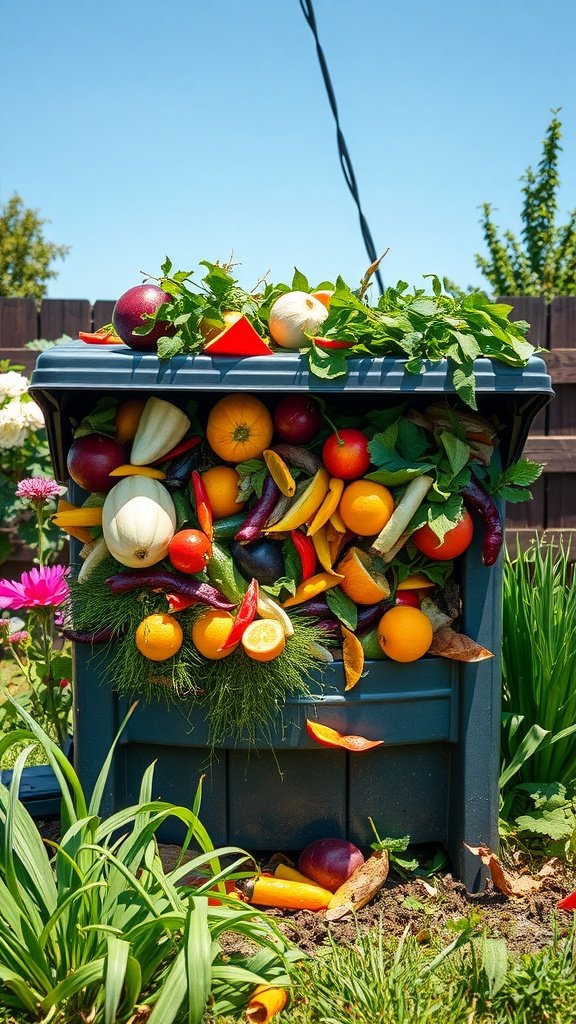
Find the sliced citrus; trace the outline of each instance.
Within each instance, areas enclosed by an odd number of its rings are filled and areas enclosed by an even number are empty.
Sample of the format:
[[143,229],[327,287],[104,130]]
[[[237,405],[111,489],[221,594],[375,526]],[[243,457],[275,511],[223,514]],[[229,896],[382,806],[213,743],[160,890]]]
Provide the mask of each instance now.
[[384,486],[364,479],[352,481],[345,489],[341,498],[338,510],[346,527],[361,536],[373,536],[379,534],[390,518],[394,509],[394,500],[390,491]]
[[152,661],[161,661],[166,660],[178,652],[183,642],[183,632],[181,626],[173,616],[163,613],[156,613],[148,616],[139,624],[135,634],[135,642],[137,648],[143,656]]
[[224,650],[218,650],[227,640],[234,623],[234,618],[229,612],[217,609],[210,609],[201,615],[195,622],[192,629],[192,639],[195,646],[200,653],[209,660],[219,660],[229,655],[235,650],[237,645]]
[[361,678],[364,668],[364,662],[365,658],[363,646],[357,636],[350,630],[342,625],[343,647],[343,662],[346,682],[345,691],[352,689]]
[[336,567],[336,572],[344,577],[340,582],[340,587],[349,598],[357,604],[366,605],[374,604],[390,596],[390,587],[384,575],[376,570],[370,556],[360,548],[351,547],[340,561]]
[[378,628],[378,640],[384,653],[393,660],[400,662],[412,662],[425,655],[431,645],[433,637],[433,630],[430,620],[420,609],[404,605],[398,605],[386,612],[380,621]]
[[248,626],[242,635],[242,644],[246,654],[254,660],[261,662],[267,662],[273,660],[283,652],[286,640],[282,623],[272,619],[257,619]]
[[431,588],[436,585],[426,576],[422,573],[413,573],[400,582],[397,587],[397,591],[411,590],[418,589],[416,590]]

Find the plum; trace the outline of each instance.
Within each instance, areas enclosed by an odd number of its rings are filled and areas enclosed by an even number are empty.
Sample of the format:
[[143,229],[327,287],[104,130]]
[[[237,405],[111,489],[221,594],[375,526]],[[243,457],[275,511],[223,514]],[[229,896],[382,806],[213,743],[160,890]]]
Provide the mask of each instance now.
[[73,441],[68,453],[67,460],[68,472],[72,480],[84,489],[90,492],[107,492],[119,480],[109,475],[112,470],[126,463],[127,458],[125,450],[117,441],[110,437],[102,434],[94,433],[80,436]]
[[146,322],[143,314],[154,314],[161,304],[171,302],[173,297],[156,285],[152,284],[141,284],[128,289],[116,302],[112,316],[112,323],[117,333],[124,343],[133,349],[143,351],[156,351],[156,343],[160,337],[174,334],[176,329],[174,324],[160,321],[156,323],[147,335],[138,335],[133,333],[135,328],[143,326]]

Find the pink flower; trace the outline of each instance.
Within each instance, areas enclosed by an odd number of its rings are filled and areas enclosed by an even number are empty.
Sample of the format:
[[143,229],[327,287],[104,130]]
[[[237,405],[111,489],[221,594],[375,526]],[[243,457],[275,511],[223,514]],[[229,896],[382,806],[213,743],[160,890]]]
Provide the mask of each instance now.
[[22,608],[43,607],[53,607],[61,604],[68,598],[69,590],[65,577],[71,570],[60,565],[46,567],[34,568],[29,572],[23,572],[20,581],[0,580],[0,608],[15,610]]
[[26,642],[29,638],[28,632],[24,630],[20,630],[9,635],[7,639],[9,643],[14,645]]
[[18,485],[15,493],[16,497],[26,499],[33,503],[40,502],[44,503],[62,494],[62,488],[51,479],[42,477],[33,477],[22,480]]

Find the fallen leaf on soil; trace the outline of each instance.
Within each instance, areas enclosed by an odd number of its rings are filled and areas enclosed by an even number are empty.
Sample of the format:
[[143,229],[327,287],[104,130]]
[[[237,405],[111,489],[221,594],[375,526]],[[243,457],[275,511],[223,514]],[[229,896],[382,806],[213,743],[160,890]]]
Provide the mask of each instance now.
[[389,867],[389,854],[387,850],[379,850],[374,853],[361,865],[357,868],[346,882],[336,890],[329,903],[325,916],[327,921],[335,921],[364,907],[374,898],[388,877]]
[[284,1007],[287,1001],[287,993],[285,989],[273,986],[261,985],[256,988],[246,1008],[246,1017],[250,1024],[267,1024],[275,1014],[279,1013]]
[[509,897],[525,897],[540,889],[543,880],[530,875],[515,875],[503,868],[496,854],[488,847],[483,845],[474,847],[465,843],[466,848],[473,854],[479,856],[483,864],[489,868],[491,877],[494,885],[500,892]]
[[554,857],[546,861],[542,867],[537,873],[538,877],[543,877],[541,878],[550,877],[564,873],[564,866],[562,861],[558,857]]
[[424,879],[421,878],[417,880],[421,886],[428,895],[432,897],[438,897],[438,890]]
[[477,662],[492,657],[492,653],[464,634],[457,633],[448,625],[435,632],[431,645],[427,653],[463,662]]

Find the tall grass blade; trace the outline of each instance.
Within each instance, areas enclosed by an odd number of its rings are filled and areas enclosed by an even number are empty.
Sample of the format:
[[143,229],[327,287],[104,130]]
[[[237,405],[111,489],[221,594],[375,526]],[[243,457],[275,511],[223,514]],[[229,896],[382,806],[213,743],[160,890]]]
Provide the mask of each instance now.
[[202,1024],[211,990],[212,948],[212,939],[208,923],[208,902],[206,897],[192,897],[186,919],[186,927],[184,937],[186,956],[186,967],[188,998],[188,1011],[187,1020],[188,1024]]
[[482,968],[486,976],[489,996],[493,998],[505,983],[508,967],[508,956],[506,940],[497,938],[485,938],[483,946]]
[[114,1024],[119,1006],[125,979],[130,949],[130,944],[124,940],[109,934],[107,944],[104,995],[105,999],[104,1010],[104,1024]]

